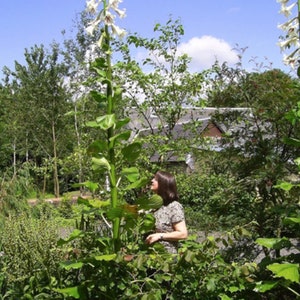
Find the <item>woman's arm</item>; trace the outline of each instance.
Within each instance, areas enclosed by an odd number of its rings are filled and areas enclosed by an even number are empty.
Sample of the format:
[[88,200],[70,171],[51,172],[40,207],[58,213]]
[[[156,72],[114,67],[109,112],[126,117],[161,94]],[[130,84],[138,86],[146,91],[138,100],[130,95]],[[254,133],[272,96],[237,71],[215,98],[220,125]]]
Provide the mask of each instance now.
[[184,220],[177,223],[173,224],[173,230],[175,231],[163,233],[157,233],[151,234],[146,238],[146,242],[147,244],[151,244],[155,242],[160,240],[171,241],[176,241],[184,239],[186,239],[188,235],[188,233],[185,221]]

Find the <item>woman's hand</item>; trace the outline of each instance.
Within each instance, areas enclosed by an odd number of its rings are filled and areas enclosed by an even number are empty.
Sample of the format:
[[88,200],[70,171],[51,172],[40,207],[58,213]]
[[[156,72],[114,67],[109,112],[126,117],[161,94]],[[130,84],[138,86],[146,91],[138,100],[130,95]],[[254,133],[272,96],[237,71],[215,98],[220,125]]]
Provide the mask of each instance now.
[[147,244],[151,244],[160,240],[161,240],[162,233],[155,233],[153,234],[149,234],[151,235],[147,236],[146,240],[145,240]]

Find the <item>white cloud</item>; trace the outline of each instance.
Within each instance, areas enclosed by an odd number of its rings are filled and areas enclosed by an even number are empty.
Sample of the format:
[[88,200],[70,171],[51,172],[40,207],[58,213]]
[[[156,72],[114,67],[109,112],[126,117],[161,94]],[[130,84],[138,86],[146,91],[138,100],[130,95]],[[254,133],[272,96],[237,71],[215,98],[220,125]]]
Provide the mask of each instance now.
[[[180,44],[178,48],[178,55],[187,54],[191,58],[191,62],[189,66],[190,72],[199,72],[203,70],[211,67],[217,60],[221,64],[226,62],[230,65],[234,64],[238,62],[238,55],[227,42],[221,39],[211,36],[195,37],[191,38],[188,42]],[[142,61],[147,58],[152,57],[150,53],[142,50],[135,53],[135,59],[138,61]],[[155,60],[159,61],[159,57],[156,57]],[[147,71],[147,69],[143,71]]]
[[201,38],[197,37],[192,38],[186,43],[181,44],[178,49],[180,53],[185,53],[191,58],[190,71],[200,71],[209,68],[214,64],[217,59],[221,65],[225,61],[229,64],[233,64],[238,62],[238,55],[227,42],[221,39],[216,38],[212,36],[202,36]]

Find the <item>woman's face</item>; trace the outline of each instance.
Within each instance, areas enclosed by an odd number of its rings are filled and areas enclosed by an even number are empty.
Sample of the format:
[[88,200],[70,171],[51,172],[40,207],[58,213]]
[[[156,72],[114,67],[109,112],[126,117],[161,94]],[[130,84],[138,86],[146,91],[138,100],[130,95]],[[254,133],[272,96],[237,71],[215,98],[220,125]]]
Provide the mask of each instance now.
[[151,181],[151,187],[150,187],[153,192],[157,192],[158,188],[158,182],[155,176]]

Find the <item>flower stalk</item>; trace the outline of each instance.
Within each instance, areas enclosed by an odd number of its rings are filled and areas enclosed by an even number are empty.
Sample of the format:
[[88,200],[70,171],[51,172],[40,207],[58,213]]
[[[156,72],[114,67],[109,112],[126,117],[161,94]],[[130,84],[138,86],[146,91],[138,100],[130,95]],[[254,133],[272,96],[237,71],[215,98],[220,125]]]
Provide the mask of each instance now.
[[286,65],[290,65],[293,68],[298,68],[297,72],[299,77],[300,75],[300,34],[300,0],[298,0],[292,4],[288,5],[289,0],[276,0],[281,4],[281,8],[280,12],[286,17],[289,18],[292,14],[293,7],[297,7],[297,13],[296,17],[291,18],[283,24],[281,24],[277,27],[285,32],[285,38],[281,40],[278,44],[282,52],[287,49],[296,48],[288,55],[284,54],[284,58],[283,60]]
[[[114,24],[115,15],[110,12],[111,9],[121,17],[125,17],[125,12],[119,9],[118,5],[122,0],[89,0],[87,3],[87,9],[91,14],[95,14],[95,18],[88,25],[86,30],[91,36],[97,28],[101,25],[104,27],[100,38],[96,44],[105,52],[105,62],[94,68],[99,70],[101,75],[104,68],[105,74],[101,79],[102,84],[105,86],[106,110],[106,116],[98,118],[100,127],[106,131],[107,156],[95,161],[107,170],[109,179],[109,185],[111,205],[111,209],[116,209],[118,205],[118,193],[116,167],[116,163],[115,144],[114,140],[116,123],[115,118],[115,102],[118,95],[114,95],[114,91],[118,90],[113,85],[112,59],[111,40],[111,36],[117,35],[121,38],[126,32]],[[119,247],[120,231],[120,217],[117,216],[113,218],[112,231],[115,251],[118,251]],[[103,4],[103,9],[97,14],[98,8],[101,3]]]

